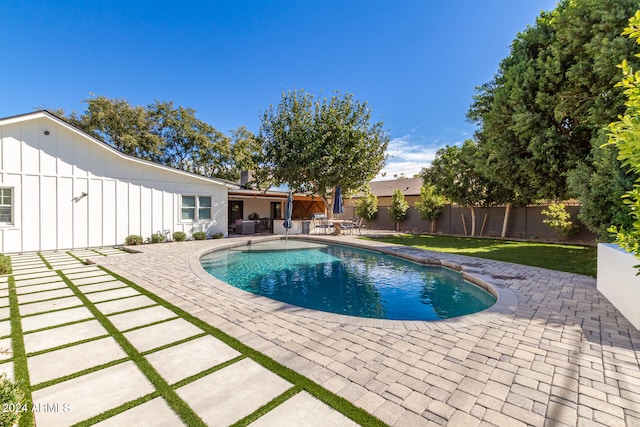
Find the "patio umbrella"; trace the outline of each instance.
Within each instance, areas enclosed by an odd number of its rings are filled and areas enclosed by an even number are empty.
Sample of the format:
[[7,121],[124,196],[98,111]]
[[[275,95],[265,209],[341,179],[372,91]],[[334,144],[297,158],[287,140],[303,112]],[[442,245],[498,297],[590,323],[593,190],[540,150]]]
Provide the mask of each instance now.
[[288,242],[288,230],[293,227],[292,226],[292,220],[293,198],[291,190],[288,195],[287,200],[285,207],[285,218],[283,223],[284,229],[285,227],[286,242]]
[[334,214],[340,214],[344,212],[344,208],[341,190],[342,189],[338,186],[337,186],[334,194],[333,211]]

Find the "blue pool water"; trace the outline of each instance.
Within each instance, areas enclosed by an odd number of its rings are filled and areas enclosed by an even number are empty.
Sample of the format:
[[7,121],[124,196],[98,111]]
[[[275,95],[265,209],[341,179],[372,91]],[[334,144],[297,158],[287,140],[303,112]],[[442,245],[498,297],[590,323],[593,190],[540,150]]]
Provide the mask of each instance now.
[[402,320],[431,320],[444,319],[477,312],[489,307],[496,302],[496,298],[488,292],[463,280],[459,273],[442,267],[424,266],[392,256],[336,245],[319,245],[311,244],[311,248],[284,250],[268,250],[268,245],[262,249],[257,245],[210,253],[200,260],[204,269],[215,277],[240,289],[301,307],[359,317]]

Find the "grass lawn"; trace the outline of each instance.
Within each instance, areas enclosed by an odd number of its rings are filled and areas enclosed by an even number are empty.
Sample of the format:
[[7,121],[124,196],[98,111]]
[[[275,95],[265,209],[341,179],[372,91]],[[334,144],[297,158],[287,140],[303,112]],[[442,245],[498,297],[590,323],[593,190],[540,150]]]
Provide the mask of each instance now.
[[586,275],[596,277],[596,264],[597,247],[587,246],[526,242],[478,238],[403,234],[389,237],[367,238],[373,240],[430,250],[514,263]]

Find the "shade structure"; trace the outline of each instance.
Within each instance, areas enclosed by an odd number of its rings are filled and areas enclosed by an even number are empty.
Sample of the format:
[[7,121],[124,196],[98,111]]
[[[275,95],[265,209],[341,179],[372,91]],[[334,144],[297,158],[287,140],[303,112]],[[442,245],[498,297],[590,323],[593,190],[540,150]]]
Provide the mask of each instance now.
[[344,207],[341,189],[339,186],[337,186],[334,194],[333,211],[334,214],[340,214],[344,212]]
[[293,200],[293,196],[291,190],[288,195],[285,207],[285,216],[284,220],[283,225],[285,229],[285,236],[287,242],[288,240],[288,230],[293,226],[292,222]]

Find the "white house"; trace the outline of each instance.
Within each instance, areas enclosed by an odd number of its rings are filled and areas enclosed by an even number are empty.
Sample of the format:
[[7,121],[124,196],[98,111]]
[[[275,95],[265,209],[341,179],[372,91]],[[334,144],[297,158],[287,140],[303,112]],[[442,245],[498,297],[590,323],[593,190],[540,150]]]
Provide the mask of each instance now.
[[196,231],[227,234],[228,216],[227,191],[240,187],[224,180],[210,179],[125,155],[46,111],[32,113],[0,119],[0,253],[9,253],[94,247],[122,244],[128,235],[137,234],[146,238],[159,231],[183,231],[189,235]]

